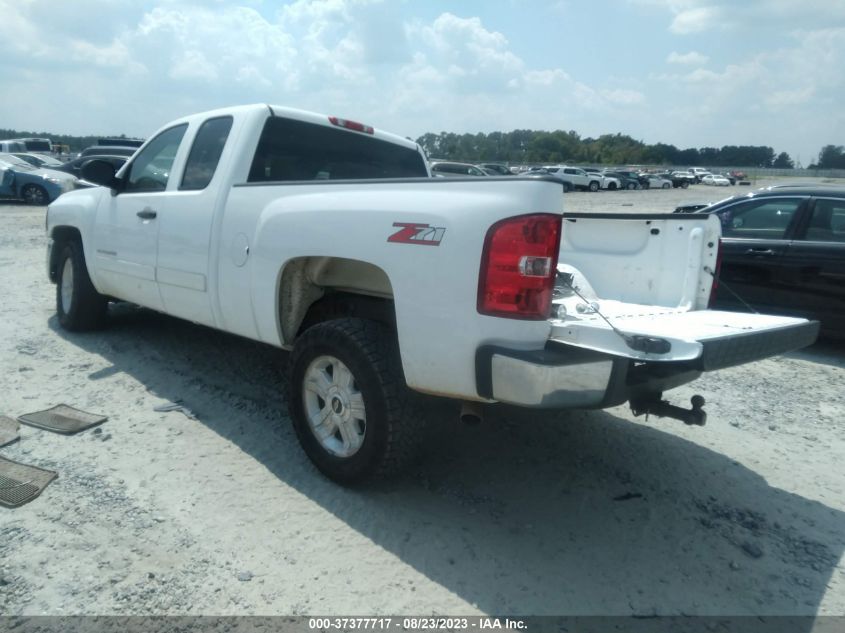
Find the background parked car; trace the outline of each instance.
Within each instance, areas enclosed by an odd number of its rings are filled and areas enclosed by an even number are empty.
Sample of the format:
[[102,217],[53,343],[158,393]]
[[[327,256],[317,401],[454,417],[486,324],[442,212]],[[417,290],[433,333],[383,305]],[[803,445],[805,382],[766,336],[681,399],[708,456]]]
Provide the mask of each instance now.
[[618,178],[602,173],[598,168],[583,168],[587,173],[601,178],[601,188],[604,189],[613,191],[621,188],[621,183]]
[[492,175],[507,176],[514,175],[512,171],[504,165],[496,163],[482,163],[478,165],[478,166],[490,173],[492,172]]
[[63,164],[52,169],[70,174],[81,179],[81,170],[84,165],[95,159],[104,160],[112,164],[116,172],[128,159],[124,156],[100,155],[90,155],[88,156],[80,157]]
[[28,163],[10,154],[0,154],[0,196],[19,199],[23,199],[27,204],[38,205],[47,205],[63,193],[73,189],[76,178],[68,174],[34,167]]
[[839,337],[845,336],[845,197],[845,188],[827,187],[789,187],[763,190],[740,196],[735,196],[700,209],[696,213],[712,213],[718,216],[722,225],[722,259],[720,280],[715,299],[715,306],[733,310],[747,310],[746,303],[759,312],[809,317],[820,320],[824,334]]
[[44,154],[20,153],[11,153],[16,157],[21,159],[36,167],[42,167],[52,169],[64,164],[63,162],[51,156]]
[[721,175],[715,174],[708,174],[703,176],[701,180],[702,184],[713,186],[728,186],[732,183],[725,177]]
[[621,188],[631,190],[640,189],[642,188],[642,184],[637,176],[634,172],[620,171],[611,171],[609,170],[602,173],[606,175],[617,179],[620,183]]
[[669,189],[673,187],[673,181],[658,174],[644,174],[647,184],[645,188]]
[[590,175],[581,168],[571,167],[563,165],[545,166],[547,172],[555,176],[568,183],[571,189],[576,189],[587,190],[595,192],[601,189],[601,178],[597,175]]
[[690,180],[685,177],[677,175],[676,176],[677,172],[664,172],[657,174],[660,177],[669,180],[672,184],[672,188],[689,188]]
[[137,147],[117,146],[105,146],[95,145],[84,149],[79,155],[79,157],[84,157],[98,155],[123,156],[128,157],[132,156],[138,148]]
[[541,178],[559,183],[562,186],[563,192],[570,192],[573,188],[570,182],[552,174],[544,168],[533,168],[519,174],[521,177],[536,178]]
[[430,164],[432,175],[443,177],[460,177],[474,176],[487,177],[487,173],[480,168],[471,164],[454,162],[443,161],[439,162],[434,162]]

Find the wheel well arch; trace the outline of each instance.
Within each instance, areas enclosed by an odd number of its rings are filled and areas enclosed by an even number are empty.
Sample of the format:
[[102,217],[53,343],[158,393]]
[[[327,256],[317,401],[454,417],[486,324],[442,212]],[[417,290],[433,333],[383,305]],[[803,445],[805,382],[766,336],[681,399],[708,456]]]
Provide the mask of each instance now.
[[63,245],[70,241],[77,241],[82,245],[82,239],[81,234],[78,228],[70,226],[60,226],[52,228],[51,237],[53,241],[53,246],[50,253],[50,259],[48,268],[49,278],[54,283],[57,278],[57,269],[58,259]]
[[277,296],[277,325],[282,343],[289,346],[306,329],[318,323],[335,318],[356,316],[377,321],[394,328],[396,322],[392,286],[386,273],[380,267],[365,261],[334,257],[314,256],[296,258],[286,263],[280,275]]

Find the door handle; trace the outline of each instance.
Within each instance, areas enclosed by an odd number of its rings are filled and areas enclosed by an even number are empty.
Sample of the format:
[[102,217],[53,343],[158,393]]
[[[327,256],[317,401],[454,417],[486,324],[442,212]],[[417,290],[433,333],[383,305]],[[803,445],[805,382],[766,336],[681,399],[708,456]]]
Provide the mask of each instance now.
[[139,218],[147,220],[151,219],[155,219],[157,216],[157,212],[151,208],[147,207],[140,211],[136,214]]
[[764,249],[750,248],[745,251],[745,254],[751,255],[770,256],[775,254],[772,249]]

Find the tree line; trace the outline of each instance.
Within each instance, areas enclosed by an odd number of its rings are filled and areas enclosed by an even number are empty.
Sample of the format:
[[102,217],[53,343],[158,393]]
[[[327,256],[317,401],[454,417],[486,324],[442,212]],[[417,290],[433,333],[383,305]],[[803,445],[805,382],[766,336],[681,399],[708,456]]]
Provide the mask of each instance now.
[[[786,169],[794,168],[794,162],[787,152],[776,153],[771,146],[726,145],[720,148],[710,147],[680,149],[674,145],[662,143],[648,144],[623,134],[608,134],[593,138],[583,138],[575,131],[547,131],[515,130],[507,133],[500,132],[469,134],[458,134],[449,132],[427,133],[417,139],[429,157],[448,160],[478,162],[491,161],[522,164],[531,163],[566,163],[590,165],[684,165],[768,167]],[[821,150],[817,164],[810,167],[819,169],[845,168],[845,147],[830,145]]]
[[[551,131],[515,130],[511,132],[476,133],[455,134],[451,132],[427,133],[416,139],[429,157],[459,161],[493,161],[511,163],[570,163],[596,165],[665,165],[748,166],[788,169],[796,166],[787,152],[776,154],[773,148],[766,146],[740,146],[728,145],[720,148],[708,147],[680,149],[673,145],[664,143],[648,144],[623,134],[607,134],[594,138],[583,138],[575,131]],[[0,129],[0,139],[25,138],[29,137],[50,138],[54,144],[68,145],[71,152],[77,152],[96,143],[100,135],[81,136]],[[810,165],[810,169],[845,169],[845,146],[827,145],[819,153],[817,163]],[[111,138],[127,138],[124,134]]]

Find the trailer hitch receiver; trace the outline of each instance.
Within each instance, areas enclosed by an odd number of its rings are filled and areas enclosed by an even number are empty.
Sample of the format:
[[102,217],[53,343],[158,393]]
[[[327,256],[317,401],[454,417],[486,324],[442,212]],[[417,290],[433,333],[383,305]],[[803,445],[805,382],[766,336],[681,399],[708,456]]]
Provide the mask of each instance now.
[[687,409],[673,405],[662,399],[662,394],[656,394],[631,400],[630,405],[634,416],[648,415],[652,414],[658,417],[666,417],[678,420],[688,425],[704,426],[706,422],[706,413],[703,409],[706,400],[700,395],[696,395],[691,398],[691,408]]

